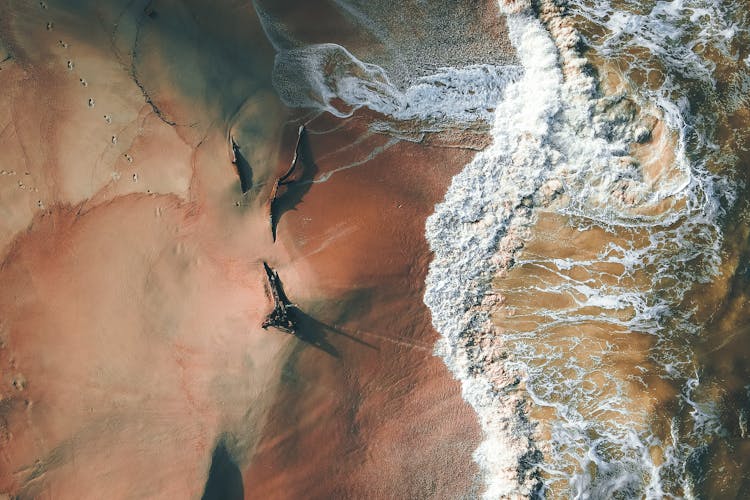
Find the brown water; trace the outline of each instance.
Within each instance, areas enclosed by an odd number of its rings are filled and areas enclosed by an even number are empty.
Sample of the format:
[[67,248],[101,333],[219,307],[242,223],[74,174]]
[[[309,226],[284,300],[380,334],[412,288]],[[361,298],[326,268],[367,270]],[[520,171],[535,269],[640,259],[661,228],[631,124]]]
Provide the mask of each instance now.
[[518,387],[534,401],[527,413],[536,424],[535,434],[545,456],[540,465],[547,496],[584,498],[633,497],[744,498],[750,495],[748,427],[750,336],[747,301],[749,244],[747,177],[749,127],[747,106],[749,37],[745,6],[738,3],[713,4],[687,1],[683,4],[574,2],[570,10],[605,94],[628,93],[644,106],[655,102],[671,119],[672,140],[660,142],[656,135],[635,151],[639,162],[667,180],[677,133],[693,170],[714,185],[691,202],[686,216],[664,225],[599,221],[554,210],[541,210],[513,267],[495,280],[494,287],[505,299],[494,317],[514,363],[520,363],[529,378]]

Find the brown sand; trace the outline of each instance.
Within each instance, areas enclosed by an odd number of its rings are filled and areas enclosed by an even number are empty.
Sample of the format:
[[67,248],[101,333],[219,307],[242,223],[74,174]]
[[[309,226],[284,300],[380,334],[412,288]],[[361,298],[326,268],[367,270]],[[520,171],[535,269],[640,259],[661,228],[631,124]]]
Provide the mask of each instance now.
[[[274,97],[269,78],[273,54],[250,7],[152,1],[149,6],[100,4],[94,13],[74,2],[60,6],[7,0],[3,5],[0,38],[12,58],[0,64],[0,169],[0,494],[40,498],[181,498],[202,496],[209,476],[225,484],[236,479],[247,497],[461,497],[479,489],[471,453],[481,438],[475,416],[461,398],[459,385],[431,350],[436,338],[421,294],[429,256],[423,235],[424,221],[454,175],[472,156],[473,151],[398,142],[376,157],[291,193],[299,201],[281,216],[275,245],[268,226],[267,200],[274,178],[289,167],[297,126]],[[323,117],[311,123],[305,163],[318,176],[364,159],[391,138],[375,135],[354,147],[371,118],[362,112],[331,134],[314,134],[339,124]],[[278,270],[289,297],[304,311],[301,339],[259,327],[271,307],[261,263],[266,260]],[[229,135],[234,136],[252,167],[254,187],[243,197],[230,156]]]
[[[284,367],[283,386],[270,417],[256,459],[244,477],[252,497],[283,494],[287,498],[374,497],[456,497],[471,491],[475,473],[473,464],[468,459],[477,443],[478,426],[470,409],[459,402],[459,385],[449,377],[442,362],[431,354],[435,336],[429,325],[429,314],[421,300],[429,255],[422,234],[423,223],[453,173],[470,158],[471,152],[422,147],[402,141],[365,164],[335,173],[327,181],[314,184],[296,210],[285,213],[279,226],[279,243],[288,245],[295,264],[278,268],[290,295],[309,316],[311,334],[324,344],[320,350],[298,345]],[[344,130],[322,136],[311,135],[311,157],[332,159],[316,161],[319,177],[337,168],[337,161],[368,153],[357,149],[341,156],[330,153],[365,133],[366,120],[352,119]],[[312,122],[310,130],[331,128],[330,120]],[[267,470],[285,470],[284,474],[269,475]],[[331,210],[332,200],[344,210]],[[377,136],[375,141],[386,142],[388,138]],[[407,158],[409,169],[402,168]]]

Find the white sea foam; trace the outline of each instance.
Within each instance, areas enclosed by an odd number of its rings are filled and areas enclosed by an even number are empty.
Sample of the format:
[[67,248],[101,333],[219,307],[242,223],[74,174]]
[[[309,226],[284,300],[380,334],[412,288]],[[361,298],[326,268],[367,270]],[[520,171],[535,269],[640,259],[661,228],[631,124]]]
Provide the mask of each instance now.
[[[645,416],[630,410],[623,381],[605,373],[604,388],[587,384],[588,367],[558,345],[540,353],[535,350],[553,326],[605,322],[627,331],[641,331],[654,335],[663,376],[682,380],[690,370],[690,352],[669,335],[695,329],[688,314],[673,309],[694,281],[708,278],[718,267],[721,236],[715,223],[721,214],[716,179],[688,160],[684,104],[675,104],[663,95],[651,95],[653,107],[640,100],[641,111],[655,114],[676,133],[671,174],[650,178],[628,154],[638,134],[638,117],[614,105],[620,97],[600,96],[576,49],[578,36],[555,3],[541,1],[539,21],[521,1],[506,7],[508,33],[523,65],[523,77],[506,88],[496,112],[492,134],[494,142],[455,177],[443,201],[428,220],[426,233],[435,257],[428,274],[425,302],[433,313],[433,324],[443,336],[436,349],[462,384],[464,397],[477,410],[486,439],[474,454],[486,480],[486,499],[531,494],[539,486],[532,469],[542,467],[549,479],[567,481],[567,495],[577,498],[607,498],[615,493],[656,498],[664,494],[661,472],[671,466],[684,491],[689,491],[689,481],[679,464],[686,456],[676,433],[672,443],[664,443],[649,432]],[[514,262],[533,222],[536,208],[547,206],[560,193],[554,209],[604,227],[641,228],[650,235],[645,245],[621,247],[613,242],[596,262],[621,263],[627,275],[649,272],[652,280],[642,287],[609,286],[578,281],[558,272],[562,284],[539,290],[579,297],[571,309],[534,311],[547,321],[534,333],[496,331],[489,316],[499,299],[493,295],[491,279]],[[538,463],[533,429],[524,416],[523,400],[527,397],[536,405],[553,408],[556,419],[548,423],[552,439],[545,447],[545,464]],[[594,262],[555,260],[537,263],[551,271]],[[683,264],[696,258],[705,263],[705,274],[690,275]],[[590,411],[629,415],[627,421],[592,419]],[[653,291],[665,277],[676,281],[673,290],[658,297]],[[593,306],[606,311],[633,310],[630,317],[585,312]],[[687,65],[703,78],[705,67],[692,60],[681,59],[679,70]],[[649,454],[654,445],[663,449],[665,460],[657,465]],[[522,378],[527,383],[525,394],[515,388]],[[617,459],[608,458],[605,449],[617,449]],[[508,348],[512,352],[509,360],[501,353]],[[585,339],[570,337],[573,344]]]
[[[529,221],[530,211],[521,203],[524,198],[533,197],[546,179],[550,163],[549,152],[542,146],[548,141],[553,118],[559,111],[563,80],[553,42],[540,22],[528,12],[508,17],[509,34],[524,66],[523,78],[507,88],[503,99],[498,105],[493,132],[494,143],[481,153],[454,178],[444,200],[427,222],[427,236],[435,255],[427,280],[425,302],[432,311],[434,325],[443,337],[436,349],[462,384],[464,397],[477,411],[486,439],[474,454],[483,471],[486,484],[485,498],[497,498],[517,494],[529,494],[534,485],[524,476],[519,484],[517,471],[522,458],[532,447],[530,429],[524,427],[518,394],[506,390],[520,374],[506,372],[503,365],[494,362],[495,372],[481,359],[484,349],[478,347],[484,339],[493,340],[494,332],[488,311],[480,307],[484,296],[490,291],[490,281],[504,261],[492,262],[502,238],[520,237],[515,227],[521,228]],[[472,339],[471,346],[463,340]]]
[[396,120],[420,120],[435,125],[449,126],[456,123],[470,123],[478,121],[492,121],[494,108],[507,84],[518,76],[519,68],[515,66],[474,65],[461,68],[442,68],[437,73],[417,79],[409,88],[402,92],[390,82],[387,74],[381,67],[361,61],[343,47],[335,44],[317,44],[279,51],[276,57],[273,74],[273,83],[283,102],[290,107],[306,107],[328,112],[339,117],[347,117],[360,108],[365,107]]

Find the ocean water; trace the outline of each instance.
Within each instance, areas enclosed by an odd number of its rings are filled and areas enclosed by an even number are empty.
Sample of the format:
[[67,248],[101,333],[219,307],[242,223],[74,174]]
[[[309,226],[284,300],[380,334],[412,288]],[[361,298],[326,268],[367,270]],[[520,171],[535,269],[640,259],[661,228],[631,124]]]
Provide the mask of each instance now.
[[[386,70],[335,44],[278,45],[273,83],[285,104],[346,117],[364,106],[384,116],[378,130],[394,134],[405,121],[424,133],[485,123],[493,142],[459,173],[427,222],[426,236],[434,253],[423,299],[441,336],[435,350],[462,385],[464,398],[476,411],[485,439],[473,455],[481,470],[485,498],[530,497],[567,498],[743,498],[750,495],[748,424],[750,381],[746,296],[750,293],[747,177],[750,74],[750,25],[745,4],[733,1],[540,0],[499,2],[518,64],[471,64],[437,68],[401,87],[392,83]],[[365,15],[345,1],[345,11]]]
[[[487,438],[475,455],[485,472],[487,499],[519,494],[571,498],[696,498],[723,492],[742,496],[742,459],[736,477],[726,478],[729,469],[711,447],[735,445],[731,420],[723,393],[736,389],[708,379],[714,363],[700,353],[708,337],[722,334],[712,328],[722,296],[703,295],[714,283],[727,282],[725,231],[743,189],[741,158],[727,147],[713,125],[742,106],[741,88],[748,75],[744,61],[719,74],[718,68],[746,58],[746,32],[742,10],[727,4],[670,2],[608,4],[604,2],[560,4],[542,2],[533,6],[505,5],[511,39],[523,64],[524,76],[507,90],[496,114],[492,146],[456,177],[445,199],[428,222],[427,233],[436,256],[430,271],[425,301],[433,312],[434,324],[444,337],[438,350],[464,386],[465,397],[479,413]],[[731,79],[733,87],[719,97],[720,79]]]

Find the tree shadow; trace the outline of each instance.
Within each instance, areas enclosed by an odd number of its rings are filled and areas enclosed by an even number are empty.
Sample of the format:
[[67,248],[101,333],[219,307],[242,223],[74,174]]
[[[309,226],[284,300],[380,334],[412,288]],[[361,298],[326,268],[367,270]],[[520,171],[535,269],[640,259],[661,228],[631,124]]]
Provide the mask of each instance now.
[[319,349],[336,358],[340,358],[340,352],[327,340],[330,333],[331,334],[339,335],[370,349],[378,350],[375,346],[356,337],[336,327],[329,325],[318,320],[294,306],[293,310],[294,318],[297,326],[295,336],[304,342],[309,344]]
[[376,347],[336,327],[323,323],[302,310],[299,306],[291,302],[285,292],[283,284],[278,274],[267,262],[262,262],[267,279],[266,292],[270,295],[274,305],[273,309],[266,317],[260,326],[264,329],[274,328],[288,334],[295,336],[304,342],[317,348],[336,358],[340,358],[340,353],[327,339],[329,333],[339,335],[366,347],[377,350]]
[[244,489],[242,475],[238,466],[234,461],[226,448],[225,444],[222,439],[217,445],[213,452],[211,465],[201,500],[244,500]]

